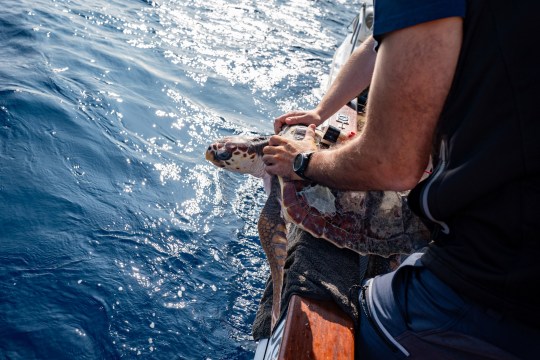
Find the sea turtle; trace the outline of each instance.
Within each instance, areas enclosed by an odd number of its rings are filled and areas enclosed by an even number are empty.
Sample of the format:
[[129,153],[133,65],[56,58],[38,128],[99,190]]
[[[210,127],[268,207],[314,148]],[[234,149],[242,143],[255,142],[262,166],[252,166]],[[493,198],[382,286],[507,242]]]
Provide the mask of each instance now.
[[[266,179],[268,198],[261,212],[258,224],[260,240],[269,262],[273,284],[272,313],[272,329],[280,314],[281,291],[283,283],[283,271],[287,250],[287,223],[294,224],[318,238],[323,238],[341,248],[348,248],[362,255],[373,254],[387,258],[389,268],[399,265],[400,254],[408,253],[427,244],[429,233],[419,219],[413,215],[407,206],[405,192],[381,191],[341,191],[322,186],[306,181],[292,181],[266,173],[262,159],[262,149],[267,145],[270,136],[247,136],[238,135],[223,138],[212,143],[206,150],[205,158],[218,167],[234,172],[245,173]],[[282,136],[298,139],[303,137],[306,127],[302,125],[286,127],[281,133]],[[317,140],[320,145],[321,132],[317,131]]]

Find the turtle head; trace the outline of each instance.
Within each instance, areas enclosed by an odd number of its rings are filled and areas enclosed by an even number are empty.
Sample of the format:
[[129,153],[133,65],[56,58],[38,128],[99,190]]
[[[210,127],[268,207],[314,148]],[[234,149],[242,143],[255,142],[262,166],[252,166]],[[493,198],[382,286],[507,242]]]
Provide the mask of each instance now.
[[251,136],[239,135],[237,136],[231,136],[220,139],[211,144],[207,149],[205,155],[206,159],[218,167],[234,172],[249,174],[257,177],[261,177],[265,174],[264,165],[262,158],[262,150],[268,143],[269,136],[259,136],[255,137]]

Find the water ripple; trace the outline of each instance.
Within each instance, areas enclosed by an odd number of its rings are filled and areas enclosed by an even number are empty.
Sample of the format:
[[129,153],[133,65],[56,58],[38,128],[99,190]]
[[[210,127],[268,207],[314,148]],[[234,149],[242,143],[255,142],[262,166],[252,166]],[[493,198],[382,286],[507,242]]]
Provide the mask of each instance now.
[[204,160],[203,153],[211,140],[227,135],[245,133],[271,133],[271,119],[292,107],[310,107],[315,103],[332,54],[357,6],[348,1],[218,0],[210,3],[199,0],[170,0],[156,1],[8,0],[0,14],[0,40],[2,44],[0,75],[0,312],[1,323],[0,358],[109,359],[143,357],[159,359],[251,359],[256,345],[251,341],[251,326],[269,271],[255,226],[266,196],[258,179],[218,170]]

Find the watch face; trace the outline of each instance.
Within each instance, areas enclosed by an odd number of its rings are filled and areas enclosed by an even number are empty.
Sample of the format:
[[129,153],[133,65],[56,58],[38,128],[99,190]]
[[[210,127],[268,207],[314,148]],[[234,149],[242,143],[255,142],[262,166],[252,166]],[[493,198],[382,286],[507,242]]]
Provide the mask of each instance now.
[[296,171],[300,169],[303,162],[303,157],[301,153],[300,153],[295,156],[293,164],[293,170]]

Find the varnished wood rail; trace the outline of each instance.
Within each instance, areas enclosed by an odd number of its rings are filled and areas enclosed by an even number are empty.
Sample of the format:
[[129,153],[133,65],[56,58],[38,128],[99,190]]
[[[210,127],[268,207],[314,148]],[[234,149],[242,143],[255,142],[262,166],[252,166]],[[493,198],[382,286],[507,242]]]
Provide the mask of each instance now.
[[352,320],[334,303],[329,301],[318,301],[293,295],[289,304],[281,346],[278,359],[283,360],[354,360],[354,329]]

